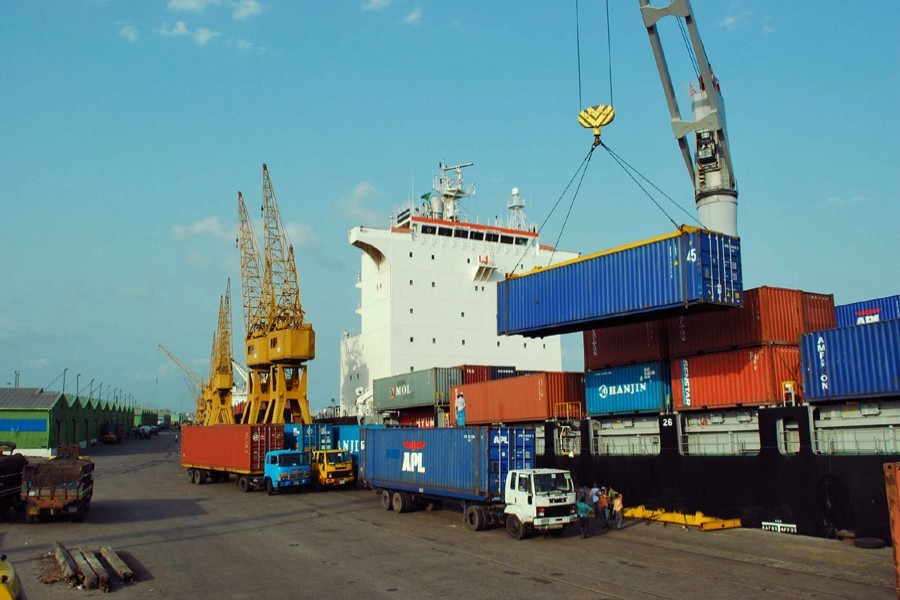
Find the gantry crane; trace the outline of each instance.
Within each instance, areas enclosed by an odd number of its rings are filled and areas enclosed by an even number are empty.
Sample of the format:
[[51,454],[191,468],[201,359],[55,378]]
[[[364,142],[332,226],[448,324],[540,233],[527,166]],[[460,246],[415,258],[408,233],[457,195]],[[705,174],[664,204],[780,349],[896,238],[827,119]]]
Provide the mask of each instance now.
[[205,385],[188,367],[163,345],[159,343],[159,346],[169,357],[185,374],[191,383],[195,386],[197,395],[197,407],[194,422],[199,424],[205,422],[206,404],[204,396]]
[[220,298],[220,302],[217,329],[213,337],[213,345],[211,353],[209,377],[204,392],[205,408],[204,425],[227,424],[234,424],[234,416],[231,404],[232,391],[234,384],[234,378],[232,368],[232,335],[231,312],[231,286],[229,278],[225,296]]
[[264,250],[262,270],[250,219],[242,195],[238,193],[239,215],[239,244],[241,255],[243,302],[246,330],[246,356],[249,373],[247,406],[242,417],[243,423],[311,423],[307,395],[307,361],[315,358],[315,332],[307,321],[301,305],[294,250],[287,240],[269,173],[263,164],[263,200]]

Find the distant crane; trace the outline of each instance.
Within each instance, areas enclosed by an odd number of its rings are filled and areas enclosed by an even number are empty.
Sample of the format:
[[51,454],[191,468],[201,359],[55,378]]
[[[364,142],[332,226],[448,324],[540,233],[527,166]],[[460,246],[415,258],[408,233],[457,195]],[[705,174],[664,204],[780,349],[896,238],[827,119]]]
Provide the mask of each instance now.
[[206,410],[206,405],[204,395],[205,386],[193,371],[164,346],[159,344],[159,348],[163,350],[169,357],[185,374],[190,381],[196,388],[197,400],[197,407],[195,417],[195,422],[200,423],[204,422]]
[[229,278],[225,296],[220,299],[217,329],[213,337],[213,344],[211,354],[208,382],[204,390],[205,411],[203,423],[207,425],[224,424],[234,424],[234,417],[231,403],[232,389],[234,385],[234,379],[232,367],[232,333],[231,310],[231,285]]
[[294,250],[287,240],[268,169],[263,164],[263,200],[264,250],[262,266],[248,212],[242,194],[238,193],[239,215],[239,247],[241,252],[242,288],[246,335],[246,360],[248,367],[247,405],[242,416],[243,423],[311,423],[307,393],[307,362],[315,358],[315,332],[307,321],[301,305]]

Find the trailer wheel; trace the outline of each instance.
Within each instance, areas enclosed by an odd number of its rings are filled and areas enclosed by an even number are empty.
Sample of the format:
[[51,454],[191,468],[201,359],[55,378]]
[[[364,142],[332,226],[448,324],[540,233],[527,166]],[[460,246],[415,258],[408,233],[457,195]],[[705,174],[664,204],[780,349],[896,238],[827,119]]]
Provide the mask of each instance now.
[[241,492],[249,492],[250,488],[250,482],[248,478],[244,476],[239,476],[237,484]]
[[393,509],[391,492],[385,490],[380,492],[380,496],[382,508],[387,511],[391,511]]
[[509,515],[506,522],[506,528],[508,533],[513,539],[520,540],[525,537],[525,529],[524,525],[516,515]]
[[466,509],[465,516],[465,522],[469,529],[473,531],[480,531],[484,529],[487,521],[487,517],[482,506],[470,506]]
[[411,501],[408,494],[406,492],[398,491],[393,494],[392,501],[392,507],[395,512],[402,513],[408,512]]
[[440,510],[442,506],[441,500],[428,500],[425,505],[425,510],[429,512],[434,512],[432,511]]
[[271,479],[272,478],[266,478],[265,481],[266,487],[266,491],[267,495],[272,496],[275,492],[275,490],[274,485]]

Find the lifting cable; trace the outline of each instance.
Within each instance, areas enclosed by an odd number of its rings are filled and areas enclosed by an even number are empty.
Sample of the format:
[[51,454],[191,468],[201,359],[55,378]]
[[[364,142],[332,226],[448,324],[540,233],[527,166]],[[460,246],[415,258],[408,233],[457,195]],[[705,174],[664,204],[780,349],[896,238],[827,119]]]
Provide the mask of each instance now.
[[661,211],[677,229],[678,225],[675,221],[669,214],[638,180],[633,174],[636,174],[661,194],[667,198],[672,204],[687,215],[691,219],[700,225],[700,223],[695,216],[681,206],[651,181],[623,159],[605,144],[601,140],[600,144],[609,154],[613,159],[634,182]]
[[582,88],[581,71],[580,48],[579,18],[578,4],[578,0],[575,0],[576,32],[577,61],[578,79],[578,110],[580,111],[582,107]]
[[613,80],[612,69],[611,46],[610,21],[609,16],[609,0],[606,0],[606,15],[607,37],[608,62],[609,80],[609,94],[610,98],[609,105],[614,107],[613,94]]
[[676,20],[678,24],[680,32],[693,68],[694,69],[695,77],[699,79],[700,73],[698,62],[695,54],[690,43],[683,17],[677,17]]

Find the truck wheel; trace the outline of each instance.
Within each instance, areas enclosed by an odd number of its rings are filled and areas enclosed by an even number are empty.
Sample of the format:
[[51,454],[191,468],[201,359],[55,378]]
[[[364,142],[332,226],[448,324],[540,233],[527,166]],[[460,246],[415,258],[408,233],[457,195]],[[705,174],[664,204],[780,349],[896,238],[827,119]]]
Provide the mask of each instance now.
[[404,513],[408,511],[410,506],[410,500],[409,495],[405,492],[400,491],[393,494],[392,501],[392,507],[395,512]]
[[393,509],[392,502],[392,497],[390,491],[385,490],[380,493],[381,505],[384,510],[389,511]]
[[469,506],[466,511],[464,516],[466,524],[471,531],[480,531],[484,529],[486,524],[486,515],[482,506]]
[[266,491],[267,495],[271,496],[275,493],[275,489],[272,481],[270,477],[265,479]]
[[237,483],[239,488],[241,492],[249,492],[250,488],[250,482],[248,478],[244,476],[240,476]]
[[506,528],[508,533],[513,539],[520,540],[525,537],[525,529],[524,525],[516,515],[509,515],[506,522]]
[[80,523],[84,521],[85,516],[83,512],[79,512],[71,514],[71,522],[78,523]]
[[25,522],[26,524],[30,524],[34,523],[34,516],[26,513],[25,518]]

